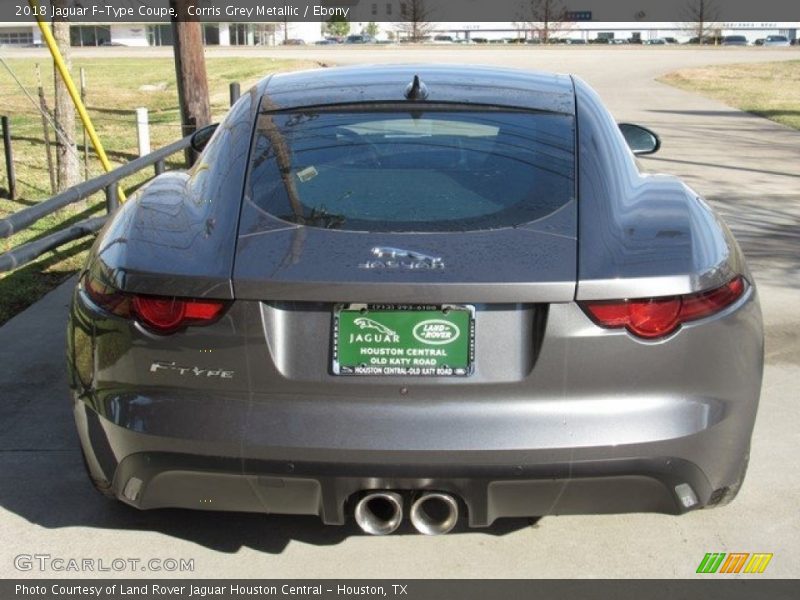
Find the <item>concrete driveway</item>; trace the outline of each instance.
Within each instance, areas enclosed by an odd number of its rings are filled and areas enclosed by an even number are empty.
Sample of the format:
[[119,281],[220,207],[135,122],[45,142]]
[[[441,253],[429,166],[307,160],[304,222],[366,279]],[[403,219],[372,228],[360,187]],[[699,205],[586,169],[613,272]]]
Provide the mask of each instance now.
[[[663,149],[656,157],[642,161],[645,169],[676,173],[707,197],[724,214],[748,254],[760,288],[767,330],[767,361],[761,407],[754,436],[750,471],[740,496],[728,507],[676,517],[651,515],[548,517],[535,522],[511,520],[484,531],[462,531],[431,539],[404,531],[385,538],[366,537],[353,527],[324,527],[317,519],[170,510],[144,513],[101,499],[85,480],[69,410],[63,362],[64,324],[71,281],[0,329],[0,529],[0,576],[81,576],[85,574],[15,570],[13,556],[24,553],[80,558],[194,559],[194,577],[625,577],[691,577],[705,552],[771,552],[775,555],[763,576],[796,577],[800,574],[800,482],[795,465],[800,439],[800,399],[795,387],[800,375],[800,317],[797,312],[800,281],[800,133],[654,81],[658,75],[687,66],[800,58],[798,49],[546,48],[340,48],[313,48],[268,50],[230,49],[218,53],[311,58],[328,63],[392,62],[453,62],[488,63],[571,72],[583,77],[601,93],[618,119],[650,125],[663,135]],[[146,576],[182,575],[147,571]]]

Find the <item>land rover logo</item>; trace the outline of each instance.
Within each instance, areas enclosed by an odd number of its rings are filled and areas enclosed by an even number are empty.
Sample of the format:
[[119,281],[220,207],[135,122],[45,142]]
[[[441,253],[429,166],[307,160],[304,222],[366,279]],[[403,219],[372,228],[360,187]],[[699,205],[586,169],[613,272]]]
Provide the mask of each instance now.
[[414,327],[413,332],[413,336],[419,341],[425,344],[434,345],[442,345],[450,343],[458,339],[460,332],[459,328],[454,324],[441,319],[432,319],[421,322]]

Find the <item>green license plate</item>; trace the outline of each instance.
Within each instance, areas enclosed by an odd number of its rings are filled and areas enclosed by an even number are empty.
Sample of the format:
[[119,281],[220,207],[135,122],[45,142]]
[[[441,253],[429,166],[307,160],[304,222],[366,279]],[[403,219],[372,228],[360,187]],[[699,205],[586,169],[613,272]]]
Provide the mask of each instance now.
[[466,376],[471,374],[474,360],[474,306],[443,305],[439,306],[358,304],[338,305],[334,309],[333,332],[333,359],[332,372],[336,375],[395,376]]

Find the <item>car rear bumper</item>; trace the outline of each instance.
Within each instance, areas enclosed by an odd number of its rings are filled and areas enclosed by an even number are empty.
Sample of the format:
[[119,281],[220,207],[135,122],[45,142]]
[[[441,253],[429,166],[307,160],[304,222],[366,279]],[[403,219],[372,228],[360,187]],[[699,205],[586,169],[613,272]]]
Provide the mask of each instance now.
[[[313,448],[217,449],[203,442],[149,435],[116,425],[80,401],[75,403],[75,416],[88,464],[96,479],[109,481],[115,497],[140,509],[173,507],[197,509],[311,515],[318,515],[327,524],[343,524],[352,512],[355,501],[367,490],[397,490],[410,497],[423,491],[443,491],[458,497],[472,527],[488,526],[500,517],[647,512],[677,514],[726,501],[727,488],[735,486],[750,447],[732,453],[726,424],[683,438],[628,445],[550,450],[528,449],[447,452],[429,451],[375,451]],[[687,447],[700,456],[716,456],[725,451],[724,473],[707,474],[699,462],[685,458]]]
[[[764,338],[754,287],[734,306],[713,318],[687,325],[666,342],[636,343],[624,332],[600,330],[573,304],[551,305],[546,339],[530,372],[513,380],[526,364],[513,364],[503,374],[510,381],[487,381],[486,372],[469,381],[434,382],[388,379],[372,386],[319,373],[315,382],[294,381],[293,357],[284,357],[271,392],[252,384],[268,362],[253,343],[247,347],[249,390],[137,385],[110,377],[125,367],[146,369],[153,353],[132,360],[130,352],[120,357],[112,351],[115,337],[130,335],[123,324],[106,327],[113,333],[95,337],[94,362],[102,366],[94,386],[73,385],[75,417],[91,474],[123,501],[143,509],[166,507],[319,515],[326,524],[343,524],[357,498],[368,490],[398,490],[411,495],[426,490],[446,491],[460,498],[471,526],[487,526],[498,518],[557,514],[647,512],[675,514],[727,502],[738,489],[747,460],[761,383]],[[304,311],[303,318],[317,328],[315,312]]]

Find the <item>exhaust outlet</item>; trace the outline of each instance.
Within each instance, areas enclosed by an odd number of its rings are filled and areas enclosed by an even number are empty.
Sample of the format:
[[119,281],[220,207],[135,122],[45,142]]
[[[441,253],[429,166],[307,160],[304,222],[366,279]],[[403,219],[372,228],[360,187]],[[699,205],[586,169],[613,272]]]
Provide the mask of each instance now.
[[395,531],[401,523],[403,516],[403,504],[401,496],[394,492],[373,492],[366,494],[355,506],[355,519],[360,528],[365,532],[372,535],[387,535]]
[[410,513],[410,519],[414,527],[421,533],[427,535],[438,535],[445,534],[452,530],[458,521],[459,510],[457,502],[454,497],[448,494],[437,492],[423,494],[413,502]]

